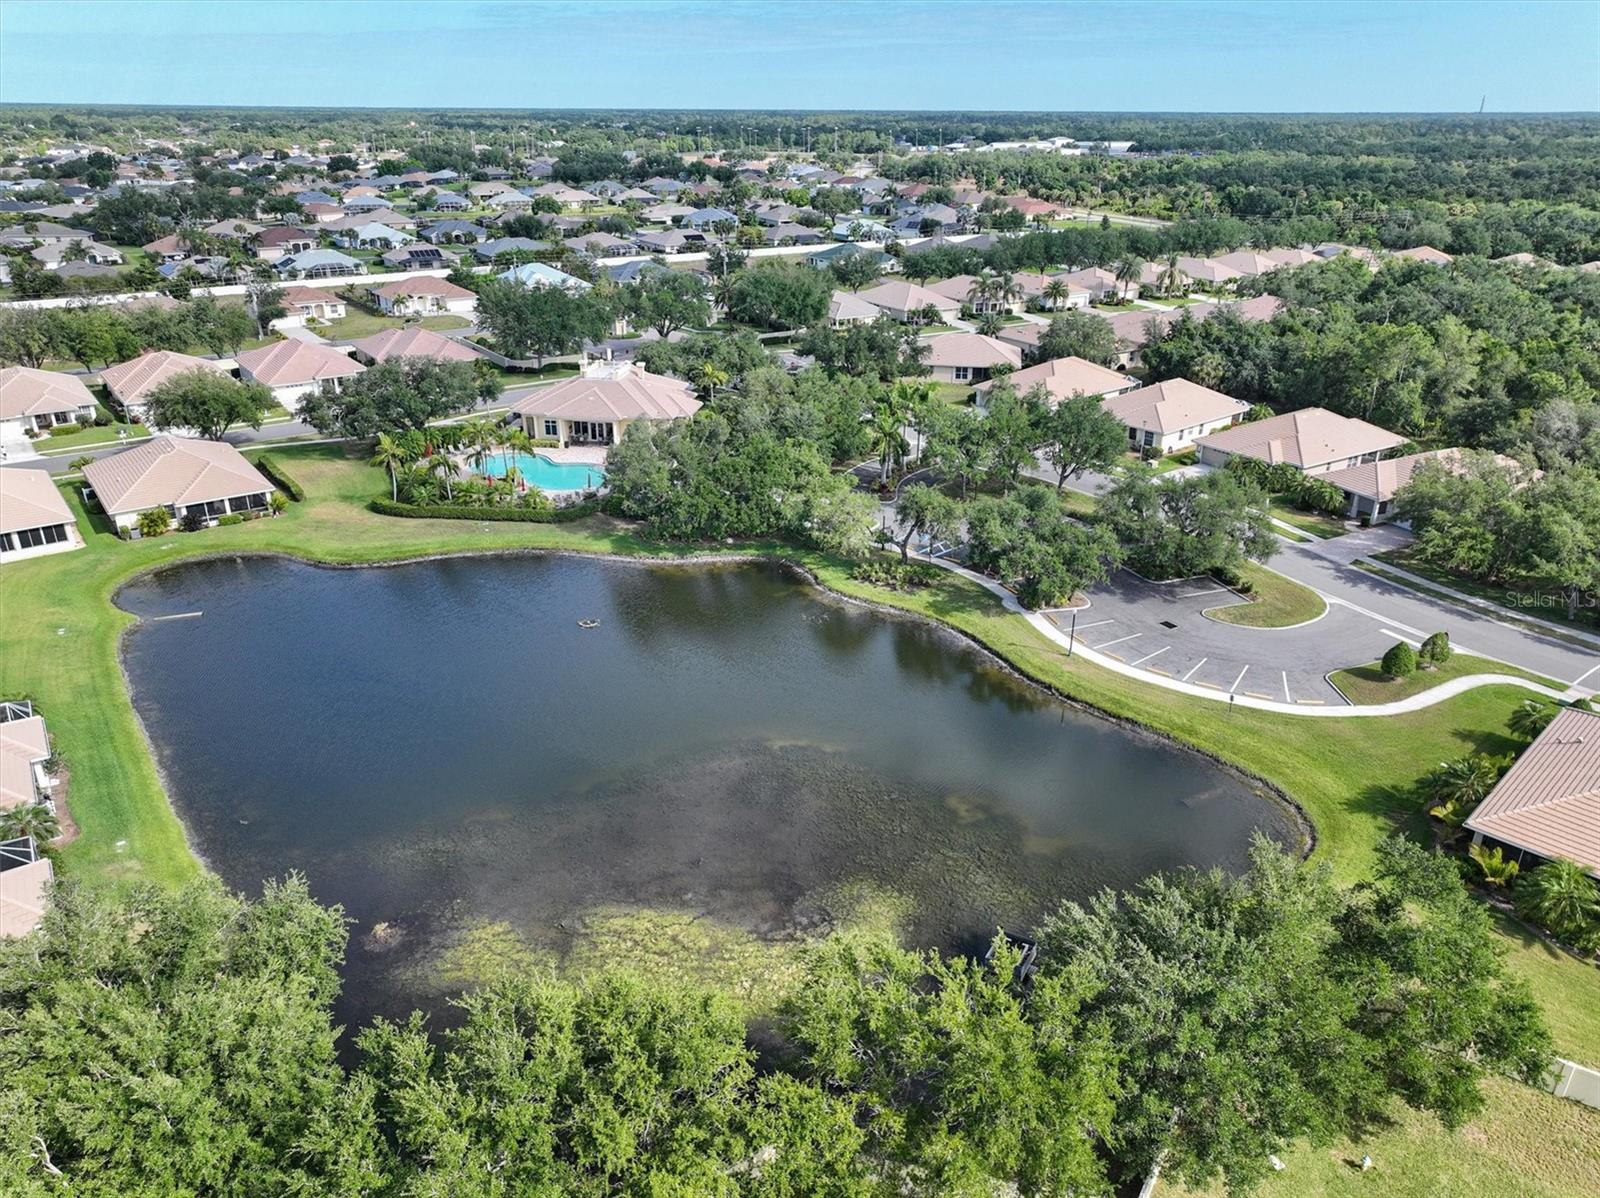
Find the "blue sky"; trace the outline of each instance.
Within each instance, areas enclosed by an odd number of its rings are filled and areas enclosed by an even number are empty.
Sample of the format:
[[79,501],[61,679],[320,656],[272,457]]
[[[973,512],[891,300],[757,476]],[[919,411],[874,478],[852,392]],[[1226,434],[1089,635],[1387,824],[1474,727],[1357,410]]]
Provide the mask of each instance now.
[[1552,2],[1277,2],[1139,3],[899,0],[711,3],[700,0],[545,0],[539,3],[412,0],[207,0],[49,0],[0,2],[0,100],[14,102],[469,107],[601,107],[1221,111],[1474,111],[1485,93],[1491,111],[1600,110],[1600,0]]

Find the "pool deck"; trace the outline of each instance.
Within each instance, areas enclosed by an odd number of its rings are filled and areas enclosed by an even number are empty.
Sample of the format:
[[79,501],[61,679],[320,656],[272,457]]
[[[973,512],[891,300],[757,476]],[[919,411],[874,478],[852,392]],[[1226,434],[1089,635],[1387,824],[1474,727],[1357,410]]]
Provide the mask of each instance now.
[[607,453],[607,446],[582,446],[569,448],[539,447],[533,451],[536,455],[544,457],[555,464],[583,464],[601,466],[605,464]]

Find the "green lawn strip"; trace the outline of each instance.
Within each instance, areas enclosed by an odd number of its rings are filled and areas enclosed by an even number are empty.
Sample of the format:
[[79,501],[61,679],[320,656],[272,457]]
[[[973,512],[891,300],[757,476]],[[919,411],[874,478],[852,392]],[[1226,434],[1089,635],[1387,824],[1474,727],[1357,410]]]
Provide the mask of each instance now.
[[[1492,1078],[1484,1085],[1488,1103],[1483,1113],[1451,1133],[1431,1116],[1394,1105],[1389,1123],[1358,1141],[1342,1141],[1324,1148],[1300,1144],[1280,1154],[1286,1168],[1268,1176],[1252,1194],[1257,1198],[1445,1198],[1588,1198],[1594,1193],[1595,1145],[1600,1135],[1600,1111],[1500,1078]],[[1157,1192],[1175,1198],[1221,1198],[1225,1191],[1221,1184],[1197,1193],[1164,1180]],[[1374,1169],[1364,1174],[1358,1165],[1364,1154],[1373,1157]]]
[[1326,515],[1304,511],[1283,497],[1274,495],[1269,499],[1268,508],[1271,516],[1302,531],[1324,539],[1343,535],[1347,531],[1342,522]]
[[[276,447],[271,454],[309,495],[278,518],[123,543],[84,513],[72,487],[65,488],[88,542],[84,550],[14,563],[0,573],[0,695],[32,697],[40,704],[71,773],[70,809],[82,835],[62,852],[63,875],[117,882],[143,878],[173,884],[197,870],[142,739],[120,672],[116,641],[132,619],[109,602],[117,587],[151,566],[218,553],[284,553],[327,562],[356,564],[455,552],[551,549],[676,559],[701,555],[702,547],[655,545],[622,523],[599,516],[568,524],[492,523],[384,518],[366,510],[365,502],[388,488],[383,473],[336,445]],[[1526,693],[1511,687],[1482,687],[1412,714],[1380,720],[1308,718],[1244,709],[1233,711],[1104,670],[1066,653],[973,581],[952,575],[919,592],[892,592],[852,580],[847,562],[771,543],[737,549],[787,557],[842,594],[931,617],[988,646],[1022,674],[1116,718],[1140,723],[1255,774],[1289,794],[1309,814],[1318,835],[1316,854],[1346,884],[1367,876],[1376,839],[1392,829],[1426,833],[1409,786],[1435,762],[1471,752],[1505,753],[1515,746],[1504,731],[1506,717]],[[1529,977],[1547,1006],[1600,1002],[1600,986],[1588,968],[1566,961],[1563,984],[1552,985],[1556,964]]]
[[1205,612],[1209,617],[1224,623],[1260,628],[1280,628],[1301,624],[1318,617],[1326,611],[1326,603],[1316,592],[1263,566],[1248,562],[1240,572],[1252,585],[1251,602],[1217,607]]
[[[1372,557],[1418,575],[1439,589],[1490,603],[1505,610],[1513,616],[1535,615],[1541,620],[1591,633],[1600,632],[1600,623],[1593,619],[1568,619],[1564,604],[1554,603],[1531,609],[1517,605],[1513,597],[1522,596],[1533,599],[1541,595],[1548,598],[1557,597],[1557,587],[1535,581],[1515,581],[1496,585],[1462,577],[1418,558],[1415,554],[1407,550],[1390,550],[1374,553]],[[1401,580],[1408,585],[1417,586],[1408,580]]]
[[348,315],[316,330],[319,335],[331,340],[355,340],[387,330],[414,326],[436,331],[469,327],[471,321],[456,315],[440,315],[411,320],[401,318],[382,316],[358,310],[347,309]]
[[1448,662],[1431,670],[1419,669],[1411,675],[1398,679],[1388,679],[1376,662],[1337,671],[1331,675],[1332,682],[1355,705],[1369,705],[1396,701],[1424,692],[1453,679],[1480,674],[1505,674],[1523,678],[1559,690],[1564,689],[1564,684],[1521,668],[1490,659],[1455,651]]
[[83,428],[76,432],[55,436],[46,436],[35,441],[34,448],[42,454],[53,454],[57,451],[84,446],[98,445],[119,440],[119,433],[126,432],[129,440],[141,439],[151,435],[151,431],[147,426],[127,423],[113,423],[108,425]]

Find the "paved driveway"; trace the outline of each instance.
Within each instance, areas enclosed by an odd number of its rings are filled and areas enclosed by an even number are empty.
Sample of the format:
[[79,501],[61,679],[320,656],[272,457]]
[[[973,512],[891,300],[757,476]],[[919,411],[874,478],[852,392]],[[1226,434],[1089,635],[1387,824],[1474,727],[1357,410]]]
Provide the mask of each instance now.
[[[1349,608],[1331,605],[1323,618],[1293,629],[1258,629],[1222,623],[1204,616],[1203,611],[1244,601],[1208,577],[1158,584],[1121,570],[1090,594],[1090,606],[1076,613],[1076,636],[1085,646],[1139,668],[1220,691],[1306,705],[1342,704],[1346,701],[1325,679],[1331,671],[1376,660],[1402,636],[1383,624]],[[1048,616],[1063,632],[1072,629],[1073,613],[1057,610]]]

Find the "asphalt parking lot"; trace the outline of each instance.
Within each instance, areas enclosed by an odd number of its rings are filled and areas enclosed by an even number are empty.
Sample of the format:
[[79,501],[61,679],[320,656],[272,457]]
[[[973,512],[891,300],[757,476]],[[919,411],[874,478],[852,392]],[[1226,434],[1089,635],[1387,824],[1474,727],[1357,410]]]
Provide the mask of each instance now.
[[[1090,606],[1076,610],[1075,637],[1086,647],[1141,669],[1223,692],[1304,705],[1342,705],[1346,701],[1325,677],[1332,671],[1377,660],[1396,640],[1416,638],[1385,627],[1380,621],[1346,607],[1331,604],[1324,616],[1308,624],[1288,629],[1258,629],[1222,623],[1204,616],[1204,611],[1245,601],[1208,577],[1158,584],[1121,570],[1090,594]],[[1071,610],[1045,613],[1064,632],[1074,628]]]

